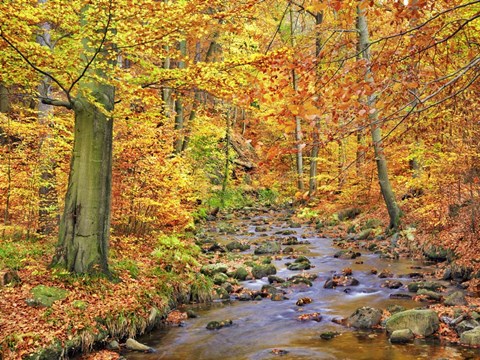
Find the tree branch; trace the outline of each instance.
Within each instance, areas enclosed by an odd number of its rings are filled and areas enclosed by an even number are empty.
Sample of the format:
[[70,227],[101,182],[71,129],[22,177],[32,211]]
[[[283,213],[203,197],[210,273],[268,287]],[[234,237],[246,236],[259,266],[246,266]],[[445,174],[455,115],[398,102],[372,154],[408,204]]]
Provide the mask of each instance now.
[[67,101],[63,101],[54,99],[46,98],[42,98],[41,101],[44,104],[48,105],[64,107],[70,110],[74,107],[73,106],[72,102]]
[[4,40],[17,54],[19,54],[22,59],[33,69],[39,73],[51,79],[54,83],[58,85],[61,90],[65,93],[67,97],[69,102],[72,103],[72,102],[69,91],[61,84],[59,80],[57,80],[54,76],[47,72],[43,70],[31,62],[29,58],[18,49],[18,47],[13,44],[5,35],[2,29],[0,29],[0,38]]

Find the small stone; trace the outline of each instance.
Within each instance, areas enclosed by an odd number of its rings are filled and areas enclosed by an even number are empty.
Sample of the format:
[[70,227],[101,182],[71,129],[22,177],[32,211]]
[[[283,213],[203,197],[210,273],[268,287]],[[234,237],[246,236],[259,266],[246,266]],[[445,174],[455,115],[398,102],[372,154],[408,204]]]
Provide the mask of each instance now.
[[382,310],[370,307],[363,307],[356,310],[347,320],[347,325],[359,329],[370,329],[375,327],[379,325],[381,321],[382,315]]
[[120,350],[120,344],[115,340],[110,341],[107,345],[107,349],[112,350]]
[[271,299],[273,301],[281,301],[286,300],[285,296],[281,293],[274,293],[276,294],[272,294]]
[[334,331],[328,331],[320,334],[320,338],[324,340],[330,340],[339,335],[339,333]]
[[409,329],[400,329],[402,330],[397,330],[393,331],[390,337],[390,342],[394,344],[404,344],[412,341],[414,337],[414,336],[413,332]]

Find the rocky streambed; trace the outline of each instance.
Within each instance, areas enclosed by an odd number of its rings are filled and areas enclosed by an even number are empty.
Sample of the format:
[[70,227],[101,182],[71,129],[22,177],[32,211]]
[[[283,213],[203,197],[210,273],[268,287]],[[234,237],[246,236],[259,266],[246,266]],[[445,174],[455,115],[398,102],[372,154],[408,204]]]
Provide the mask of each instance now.
[[[480,358],[480,350],[451,345],[439,339],[438,333],[461,335],[464,342],[474,342],[479,339],[478,328],[480,317],[476,307],[465,303],[465,291],[450,282],[432,279],[436,266],[406,259],[390,259],[343,245],[341,249],[331,240],[320,236],[313,226],[298,223],[292,219],[293,212],[264,209],[247,209],[224,218],[208,222],[198,237],[199,244],[210,255],[211,263],[204,266],[201,271],[211,276],[216,285],[216,300],[210,305],[192,305],[180,310],[189,313],[189,318],[163,327],[136,340],[154,349],[154,353],[126,353],[127,359],[272,359],[280,356],[284,359],[455,359]],[[437,304],[449,304],[449,311],[440,313],[429,308]]]

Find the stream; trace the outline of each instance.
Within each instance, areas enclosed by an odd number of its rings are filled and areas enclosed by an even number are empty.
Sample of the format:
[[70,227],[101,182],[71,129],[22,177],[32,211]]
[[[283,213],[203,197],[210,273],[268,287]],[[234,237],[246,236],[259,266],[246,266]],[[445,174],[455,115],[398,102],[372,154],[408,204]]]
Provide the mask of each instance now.
[[[233,240],[247,241],[251,243],[270,238],[277,239],[290,236],[278,234],[288,229],[301,241],[309,244],[293,245],[306,255],[313,266],[304,272],[319,274],[312,287],[303,286],[286,289],[286,301],[273,301],[268,298],[258,301],[216,301],[208,305],[188,305],[199,317],[186,320],[182,326],[165,326],[136,339],[155,349],[156,353],[128,353],[124,356],[130,360],[164,359],[175,360],[208,360],[223,359],[254,360],[279,358],[283,360],[298,359],[390,359],[394,360],[419,359],[480,359],[480,350],[441,345],[436,339],[417,339],[412,343],[404,345],[392,345],[383,331],[357,331],[331,321],[348,317],[359,307],[368,306],[384,309],[391,305],[400,305],[406,308],[422,307],[426,304],[408,300],[390,299],[391,294],[408,292],[405,288],[391,289],[380,286],[386,281],[371,273],[371,269],[388,270],[395,275],[387,280],[400,280],[404,285],[413,280],[407,275],[414,272],[432,273],[434,266],[407,259],[392,260],[382,259],[376,255],[366,252],[356,259],[340,259],[333,256],[338,250],[330,239],[319,237],[317,230],[307,225],[294,226],[289,218],[291,214],[286,211],[278,212],[266,209],[249,215],[248,211],[236,213],[232,219],[207,222],[204,228],[204,236],[212,237],[222,245]],[[325,289],[323,285],[332,274],[341,272],[345,268],[351,268],[360,285],[346,288]],[[287,270],[285,263],[291,261],[286,254],[273,261],[277,269],[277,276],[287,278],[301,272]],[[257,291],[269,281],[264,278],[259,280],[248,280],[240,283],[243,287]],[[207,330],[206,325],[211,321],[220,321],[231,319],[234,325],[216,330]],[[316,312],[322,315],[321,321],[300,321],[297,316]],[[320,334],[327,331],[334,331],[341,334],[329,340],[320,339]],[[297,299],[309,297],[313,302],[301,307],[296,305]],[[252,253],[255,246],[244,253]],[[283,350],[280,356],[276,350]]]

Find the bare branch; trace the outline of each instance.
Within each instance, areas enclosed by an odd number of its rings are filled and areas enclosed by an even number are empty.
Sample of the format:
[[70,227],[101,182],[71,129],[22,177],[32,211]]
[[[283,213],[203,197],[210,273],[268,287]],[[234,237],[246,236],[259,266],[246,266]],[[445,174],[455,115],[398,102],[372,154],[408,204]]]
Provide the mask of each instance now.
[[64,107],[70,110],[73,108],[73,104],[71,102],[67,101],[63,101],[54,99],[46,98],[42,98],[41,101],[44,104],[48,105]]

